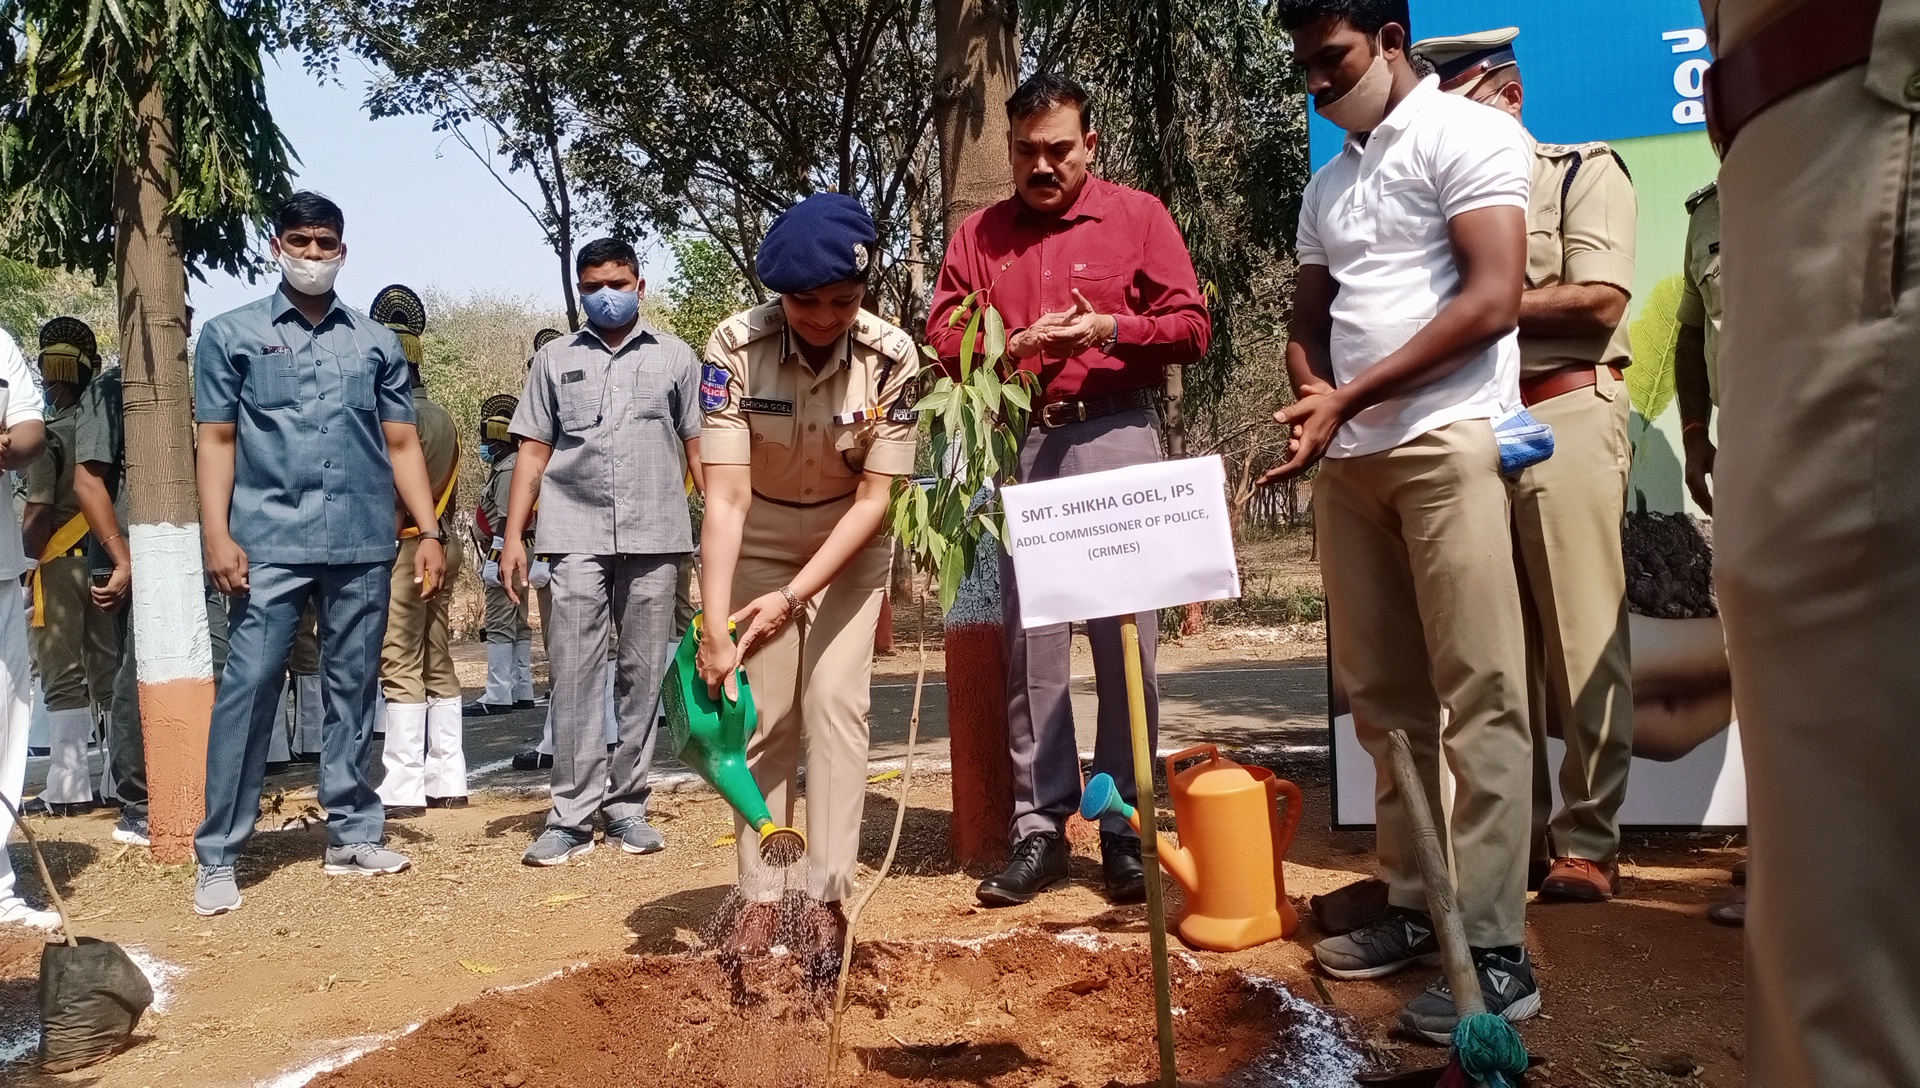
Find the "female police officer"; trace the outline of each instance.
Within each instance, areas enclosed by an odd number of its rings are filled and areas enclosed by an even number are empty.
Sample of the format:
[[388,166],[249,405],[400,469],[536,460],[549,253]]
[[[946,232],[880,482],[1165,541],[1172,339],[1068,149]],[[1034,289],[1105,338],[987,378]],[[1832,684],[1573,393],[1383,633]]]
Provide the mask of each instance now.
[[[907,334],[861,309],[878,236],[871,218],[858,202],[843,194],[817,194],[776,218],[756,257],[757,276],[780,298],[725,320],[708,340],[700,388],[705,416],[701,448],[708,486],[702,536],[702,594],[706,615],[735,620],[739,641],[729,641],[725,623],[705,623],[698,667],[714,690],[744,661],[760,716],[748,749],[749,764],[777,822],[792,823],[802,734],[808,745],[807,827],[810,894],[826,906],[812,920],[811,951],[837,947],[846,923],[838,905],[853,887],[866,782],[870,674],[876,624],[889,571],[890,549],[880,533],[894,477],[912,471],[915,452],[914,386],[919,362]],[[742,893],[757,904],[742,921],[738,943],[746,951],[761,951],[772,936],[780,881],[767,879],[753,835],[738,835]]]

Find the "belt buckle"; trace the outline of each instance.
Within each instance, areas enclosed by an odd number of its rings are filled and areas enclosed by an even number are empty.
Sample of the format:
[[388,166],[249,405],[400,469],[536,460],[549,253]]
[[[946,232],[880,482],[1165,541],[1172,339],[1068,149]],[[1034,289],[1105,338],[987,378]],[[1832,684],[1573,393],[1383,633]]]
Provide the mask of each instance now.
[[[1071,422],[1083,422],[1087,419],[1085,400],[1074,400],[1045,404],[1041,411],[1041,424],[1048,429],[1057,428]],[[1070,414],[1066,414],[1059,418],[1055,416],[1055,409],[1070,410]]]

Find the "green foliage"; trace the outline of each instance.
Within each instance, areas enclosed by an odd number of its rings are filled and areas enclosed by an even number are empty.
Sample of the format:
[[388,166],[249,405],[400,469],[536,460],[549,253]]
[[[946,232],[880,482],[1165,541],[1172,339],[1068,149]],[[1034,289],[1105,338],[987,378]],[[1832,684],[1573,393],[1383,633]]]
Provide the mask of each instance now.
[[752,302],[745,281],[722,247],[709,238],[687,237],[676,240],[671,247],[677,263],[676,273],[664,291],[670,307],[667,312],[674,332],[693,347],[696,352],[702,351],[714,327]]
[[1626,371],[1626,381],[1632,405],[1647,426],[1664,413],[1676,394],[1675,352],[1678,328],[1678,312],[1682,291],[1682,277],[1677,274],[1663,279],[1656,284],[1640,314],[1630,327],[1632,364]]
[[111,268],[115,164],[130,160],[143,135],[135,127],[135,105],[145,90],[139,61],[150,56],[178,144],[175,171],[180,189],[171,209],[185,220],[181,240],[189,267],[251,273],[258,265],[250,241],[274,202],[289,191],[290,147],[268,112],[262,76],[262,51],[271,44],[279,16],[278,0],[0,0],[0,214],[7,253],[43,267],[81,269],[103,279]]
[[45,270],[0,256],[0,324],[30,356],[36,346],[39,327],[53,316],[70,315],[87,322],[94,329],[103,355],[112,355],[116,350],[118,330],[112,293],[86,276]]
[[[1013,482],[1012,470],[1018,457],[1018,436],[1025,431],[1037,382],[1032,372],[1015,369],[1003,374],[1006,336],[1003,320],[997,310],[970,294],[949,318],[951,324],[965,323],[957,378],[942,373],[918,402],[918,411],[932,429],[942,468],[928,488],[907,477],[896,480],[888,521],[916,567],[936,579],[941,612],[951,609],[964,577],[974,569],[982,543],[1006,539],[1005,520],[996,485]],[[937,359],[931,348],[922,348],[930,359]]]

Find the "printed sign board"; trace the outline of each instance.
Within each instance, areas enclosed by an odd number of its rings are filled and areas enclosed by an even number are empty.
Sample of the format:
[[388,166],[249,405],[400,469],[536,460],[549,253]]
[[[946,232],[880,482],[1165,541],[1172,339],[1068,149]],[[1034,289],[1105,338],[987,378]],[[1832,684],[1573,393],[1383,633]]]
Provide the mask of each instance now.
[[1002,488],[1011,555],[1019,583],[1022,626],[1030,627],[1141,612],[1239,596],[1240,588],[1225,497],[1224,470],[1219,456],[1168,461]]

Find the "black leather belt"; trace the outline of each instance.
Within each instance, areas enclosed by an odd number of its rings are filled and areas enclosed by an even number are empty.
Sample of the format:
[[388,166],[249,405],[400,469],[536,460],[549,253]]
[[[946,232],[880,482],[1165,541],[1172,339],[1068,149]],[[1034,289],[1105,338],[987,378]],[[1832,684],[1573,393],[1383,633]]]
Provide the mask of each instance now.
[[1041,426],[1051,429],[1138,408],[1153,407],[1157,390],[1145,388],[1072,400],[1058,401],[1044,404],[1033,417]]
[[786,507],[802,509],[807,509],[839,502],[852,496],[856,492],[850,491],[839,496],[812,502],[804,502],[781,499],[766,495],[756,489],[751,492],[755,498]]

